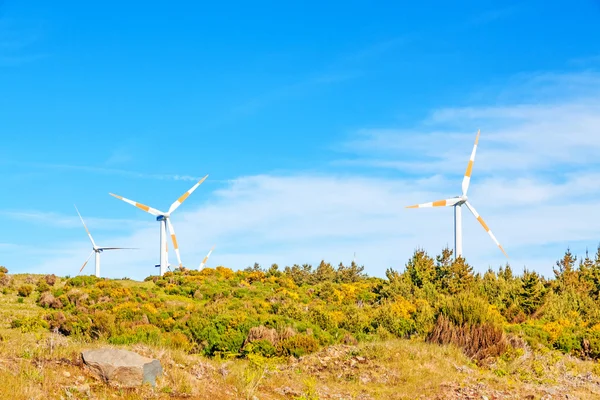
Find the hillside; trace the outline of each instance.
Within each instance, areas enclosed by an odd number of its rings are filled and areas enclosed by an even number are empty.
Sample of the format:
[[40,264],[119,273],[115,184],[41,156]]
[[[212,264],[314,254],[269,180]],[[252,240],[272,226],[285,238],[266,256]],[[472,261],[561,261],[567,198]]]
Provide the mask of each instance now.
[[[257,265],[238,272],[222,267],[200,271],[180,270],[143,281],[98,279],[92,276],[64,277],[9,274],[4,267],[0,273],[0,379],[0,398],[118,398],[305,399],[520,398],[600,398],[600,308],[597,301],[600,288],[600,255],[579,261],[568,251],[557,264],[554,279],[544,279],[529,270],[517,275],[508,267],[478,275],[463,259],[454,261],[448,249],[435,258],[417,250],[402,271],[388,270],[386,279],[367,277],[357,264],[333,266],[323,262],[317,267],[295,265],[281,270],[275,265],[264,269]],[[103,346],[122,347],[161,360],[165,371],[156,388],[124,389],[110,387],[92,377],[81,365],[80,351]]]

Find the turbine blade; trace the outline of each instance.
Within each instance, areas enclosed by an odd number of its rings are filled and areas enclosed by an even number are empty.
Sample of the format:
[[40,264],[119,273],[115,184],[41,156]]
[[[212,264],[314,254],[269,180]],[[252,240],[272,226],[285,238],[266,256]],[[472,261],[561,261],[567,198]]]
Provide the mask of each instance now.
[[75,207],[77,212],[84,227],[91,242],[94,248],[96,245],[89,230],[88,229],[83,219],[76,206]]
[[190,189],[177,199],[170,207],[168,212],[169,214],[175,211],[192,193],[197,189],[199,185],[203,183],[204,181],[208,176],[208,174],[201,179]]
[[199,270],[203,269],[207,261],[215,247],[215,245],[213,245],[213,246],[210,250],[206,256],[202,261],[199,267]]
[[180,269],[182,266],[182,264],[179,251],[178,244],[174,230],[172,223],[171,223],[169,218],[167,218],[167,223],[170,234],[172,240],[179,265]]
[[461,200],[460,198],[450,198],[452,199],[441,200],[425,203],[414,205],[408,206],[405,208],[417,208],[436,207],[453,206]]
[[93,252],[91,252],[81,268],[79,272],[81,273],[84,268],[87,264],[89,260],[92,255],[93,253],[94,255],[94,250],[91,251]]
[[160,211],[151,207],[145,205],[128,199],[124,198],[121,196],[112,193],[108,193],[112,196],[123,201],[132,205],[138,208],[155,216],[160,216],[164,214]]
[[467,201],[466,203],[465,203],[467,207],[479,222],[489,235],[495,243],[500,249],[507,258],[509,258],[507,254],[494,235],[490,229],[479,214],[478,213],[474,207]]
[[474,162],[480,134],[480,130],[478,130],[475,142],[465,174],[463,179],[462,186],[462,192],[463,196],[466,196],[469,186]]
[[99,250],[112,250],[129,249],[140,249],[138,248],[129,248],[113,247],[100,247]]

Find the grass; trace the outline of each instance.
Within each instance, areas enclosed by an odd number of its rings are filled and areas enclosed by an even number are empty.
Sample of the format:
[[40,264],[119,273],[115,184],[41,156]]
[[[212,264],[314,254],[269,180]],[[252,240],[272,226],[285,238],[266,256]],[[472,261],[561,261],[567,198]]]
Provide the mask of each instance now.
[[[298,360],[275,360],[259,358],[247,360],[208,359],[178,351],[135,344],[126,348],[144,355],[160,359],[166,375],[159,379],[156,388],[146,387],[128,390],[112,388],[98,381],[80,366],[79,355],[82,350],[104,346],[102,342],[84,343],[47,332],[22,333],[17,330],[2,328],[0,333],[4,339],[0,344],[0,398],[20,399],[71,398],[108,398],[141,399],[147,398],[164,399],[186,398],[203,399],[277,399],[281,398],[314,399],[337,395],[347,398],[378,399],[446,398],[448,388],[484,386],[490,392],[496,390],[525,396],[530,394],[540,398],[547,390],[567,390],[570,394],[585,398],[600,394],[598,377],[593,371],[598,365],[555,353],[522,355],[518,358],[487,367],[477,367],[457,348],[428,344],[420,340],[395,340],[351,346],[333,346]],[[496,373],[502,367],[504,374]]]
[[[538,351],[525,346],[516,348],[491,362],[476,364],[457,347],[427,343],[419,338],[363,342],[357,345],[337,345],[325,347],[318,352],[299,358],[268,358],[252,355],[245,359],[216,357],[211,359],[177,350],[148,345],[112,346],[101,340],[89,341],[55,334],[43,329],[27,332],[10,328],[11,319],[37,316],[41,310],[35,304],[37,292],[19,302],[16,290],[0,296],[0,399],[200,399],[285,399],[312,400],[329,398],[360,399],[430,399],[463,398],[473,390],[481,398],[524,398],[539,399],[553,392],[556,396],[568,394],[582,399],[600,397],[600,363],[573,358],[552,350]],[[82,367],[80,359],[81,350],[106,346],[124,348],[161,361],[165,374],[158,379],[156,388],[147,386],[134,389],[121,389],[109,386],[97,380]],[[126,287],[152,288],[152,282],[120,281]],[[13,275],[14,287],[41,276]],[[190,302],[178,296],[165,296],[166,301]],[[62,285],[65,280],[59,280],[56,285]]]

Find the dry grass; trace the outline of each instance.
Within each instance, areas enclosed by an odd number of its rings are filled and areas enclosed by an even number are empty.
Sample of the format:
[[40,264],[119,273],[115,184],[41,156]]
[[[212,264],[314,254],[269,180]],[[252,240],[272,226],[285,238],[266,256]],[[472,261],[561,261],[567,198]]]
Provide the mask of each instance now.
[[440,344],[452,344],[457,346],[463,350],[465,354],[474,359],[480,361],[490,357],[496,357],[505,353],[508,348],[508,343],[505,334],[501,328],[488,323],[475,325],[466,325],[458,326],[452,323],[448,317],[440,315],[432,331],[427,338],[428,342]]
[[[208,359],[180,351],[142,345],[129,346],[124,348],[161,360],[166,375],[158,379],[156,388],[120,389],[108,386],[94,378],[81,366],[80,353],[85,349],[110,346],[102,342],[85,342],[44,331],[24,333],[17,329],[9,329],[10,322],[14,317],[35,316],[41,312],[34,302],[37,293],[19,302],[16,293],[0,294],[0,399],[22,400],[39,399],[200,399],[214,400],[237,399],[296,399],[300,400],[333,399],[431,399],[502,398],[526,398],[539,399],[551,393],[557,398],[567,393],[579,399],[600,398],[600,366],[596,363],[580,360],[550,351],[541,353],[522,347],[505,354],[493,362],[477,366],[457,347],[427,343],[420,339],[383,341],[379,342],[333,346],[300,359],[265,359],[257,356],[246,360]],[[253,339],[275,339],[275,333],[265,328],[253,330]],[[18,275],[13,278],[17,283],[25,282],[27,275]],[[122,281],[129,285],[145,285],[135,281]],[[279,332],[277,336],[284,337],[295,332]]]
[[101,383],[82,368],[79,355],[82,350],[107,345],[102,343],[84,343],[46,332],[26,333],[11,329],[0,329],[4,340],[0,342],[0,398],[21,399],[111,399],[237,399],[313,399],[339,398],[360,399],[468,398],[455,394],[458,389],[472,387],[483,393],[498,391],[507,395],[513,392],[519,399],[531,394],[539,399],[546,392],[567,392],[582,399],[600,395],[600,382],[595,372],[596,364],[552,353],[543,354],[518,354],[511,360],[500,359],[494,364],[478,368],[457,347],[432,345],[419,340],[397,340],[352,346],[334,346],[298,360],[270,360],[259,358],[248,360],[212,360],[178,351],[139,345],[128,348],[146,356],[160,359],[166,374],[158,380],[156,388],[146,387],[128,390],[113,388]]

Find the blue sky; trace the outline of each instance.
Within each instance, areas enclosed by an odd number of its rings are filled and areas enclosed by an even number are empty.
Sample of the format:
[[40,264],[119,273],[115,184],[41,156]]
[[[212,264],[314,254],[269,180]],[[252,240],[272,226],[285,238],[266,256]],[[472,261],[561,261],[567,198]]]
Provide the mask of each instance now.
[[[597,159],[600,149],[600,4],[596,2],[463,2],[459,5],[436,2],[402,5],[397,2],[271,2],[168,5],[163,2],[49,2],[0,0],[0,114],[2,195],[0,199],[0,262],[14,272],[51,272],[76,275],[90,248],[72,205],[77,204],[97,241],[103,245],[140,247],[138,251],[103,254],[103,276],[142,278],[156,271],[152,267],[158,259],[158,224],[148,215],[107,195],[110,191],[164,210],[202,175],[210,176],[173,216],[184,264],[194,268],[213,244],[217,245],[208,266],[225,265],[235,269],[254,264],[350,261],[354,252],[370,274],[382,276],[387,267],[401,268],[418,245],[435,254],[452,241],[452,209],[406,210],[403,206],[457,195],[477,128],[482,132],[470,193],[471,200],[511,257],[510,262],[517,270],[526,265],[546,275],[569,245],[578,255],[600,243],[600,228],[593,216],[600,203],[600,166]],[[478,271],[504,264],[503,256],[465,209],[464,216],[464,254]]]

